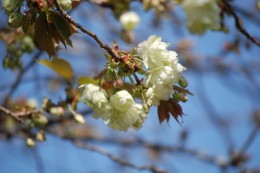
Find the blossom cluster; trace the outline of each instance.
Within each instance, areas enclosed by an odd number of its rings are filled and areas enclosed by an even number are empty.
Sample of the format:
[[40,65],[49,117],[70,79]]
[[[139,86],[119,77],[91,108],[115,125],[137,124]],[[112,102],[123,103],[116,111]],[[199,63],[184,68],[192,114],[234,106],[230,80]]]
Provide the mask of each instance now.
[[217,0],[184,0],[182,4],[183,9],[186,14],[187,20],[187,26],[190,32],[198,34],[203,34],[207,29],[216,30],[220,28],[220,11],[221,11],[217,4]]
[[92,84],[87,84],[80,87],[85,87],[82,95],[82,101],[84,101],[89,107],[93,109],[94,113],[93,118],[100,118],[105,121],[106,124],[113,129],[123,131],[127,131],[129,128],[138,129],[143,125],[144,120],[147,116],[141,104],[136,103],[131,95],[128,91],[124,90],[119,91],[114,94],[109,98],[105,90],[96,85]]
[[147,97],[152,98],[152,104],[158,106],[161,99],[162,100],[168,100],[174,92],[173,88],[173,84],[177,82],[181,76],[181,72],[187,69],[181,65],[178,61],[177,53],[173,51],[168,51],[166,47],[170,46],[166,43],[161,41],[161,38],[156,36],[150,36],[147,41],[142,42],[138,45],[137,50],[139,57],[142,58],[144,65],[148,71],[147,75],[145,79],[144,85],[149,88],[146,93]]
[[139,129],[142,125],[147,116],[147,113],[152,105],[159,106],[161,100],[168,101],[174,93],[173,85],[178,82],[181,76],[181,72],[187,69],[178,62],[177,52],[167,50],[169,44],[162,42],[160,37],[154,36],[150,36],[147,41],[140,43],[135,50],[135,57],[142,61],[145,68],[143,71],[146,71],[143,81],[140,91],[143,95],[142,99],[143,104],[137,103],[129,92],[123,89],[117,88],[118,91],[109,96],[105,90],[99,86],[92,84],[88,84],[82,85],[83,91],[81,99],[91,108],[93,109],[93,117],[97,119],[100,118],[110,127],[115,130],[126,131],[130,128]]

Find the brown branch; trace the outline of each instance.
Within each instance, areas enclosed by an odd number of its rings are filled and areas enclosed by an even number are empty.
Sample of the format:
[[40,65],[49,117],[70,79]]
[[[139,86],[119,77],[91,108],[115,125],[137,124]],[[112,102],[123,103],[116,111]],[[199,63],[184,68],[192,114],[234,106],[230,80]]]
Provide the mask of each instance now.
[[136,85],[142,85],[142,82],[138,77],[134,71],[133,75],[135,79],[136,83]]
[[116,157],[107,151],[101,148],[93,146],[78,140],[77,140],[73,142],[75,143],[75,145],[81,148],[83,148],[92,151],[96,152],[103,155],[107,157],[113,161],[123,166],[129,167],[137,170],[142,171],[144,170],[149,171],[153,173],[167,173],[167,172],[160,169],[152,165],[138,166],[134,164],[117,157]]
[[88,30],[78,23],[71,18],[72,17],[68,15],[60,6],[57,1],[58,0],[53,0],[56,7],[59,12],[68,22],[72,24],[77,28],[79,29],[84,33],[88,35],[94,39],[99,45],[100,47],[104,49],[113,57],[119,60],[120,58],[112,49],[111,47],[104,43],[98,38],[96,34]]
[[237,16],[237,15],[234,9],[230,3],[229,0],[222,0],[223,4],[223,5],[224,6],[220,5],[221,6],[223,11],[227,14],[233,15],[231,16],[234,18],[236,27],[246,38],[250,40],[254,43],[260,47],[260,42],[249,33],[242,25],[240,21],[242,20]]
[[23,111],[23,110],[18,112],[14,112],[0,105],[0,112],[1,112],[12,117],[16,120],[23,123],[23,118],[26,117],[30,117],[36,114],[38,114],[42,112],[41,110],[37,110]]

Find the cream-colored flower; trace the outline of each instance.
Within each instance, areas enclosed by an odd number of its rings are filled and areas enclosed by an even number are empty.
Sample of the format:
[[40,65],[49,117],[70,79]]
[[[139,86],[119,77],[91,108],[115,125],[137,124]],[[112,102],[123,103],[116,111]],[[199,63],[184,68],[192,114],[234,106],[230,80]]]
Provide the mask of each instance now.
[[139,129],[142,125],[147,115],[143,112],[142,105],[135,103],[131,95],[125,90],[123,90],[118,92],[111,96],[110,100],[110,104],[112,109],[110,109],[110,113],[111,113],[109,118],[106,122],[108,126],[116,130],[125,131],[129,129],[130,128]]
[[86,103],[89,107],[93,109],[94,114],[93,115],[94,118],[101,118],[106,121],[109,116],[109,111],[108,111],[110,108],[106,92],[98,86],[93,84],[87,84],[85,85],[80,86],[80,88],[84,88],[81,98],[82,101]]
[[125,90],[121,90],[123,91],[120,91],[111,96],[110,101],[111,106],[112,106],[119,111],[125,111],[135,103],[131,95],[132,94],[130,94]]
[[126,131],[130,128],[139,129],[142,125],[147,115],[143,110],[142,105],[135,103],[133,98],[130,93],[125,90],[119,91],[110,97],[109,102],[108,100],[106,92],[97,85],[90,84],[86,84],[79,87],[84,87],[84,90],[81,99],[84,102],[91,108],[92,108],[94,113],[93,116],[95,118],[100,118],[105,121],[108,126],[116,130],[122,131]]
[[137,48],[137,52],[140,58],[142,58],[144,64],[148,71],[146,78],[144,82],[145,86],[151,88],[153,91],[153,95],[152,99],[153,105],[159,105],[160,100],[168,100],[173,93],[173,89],[172,85],[178,81],[181,75],[181,72],[187,69],[180,64],[179,65],[178,60],[177,53],[173,51],[167,51],[168,44],[161,41],[161,38],[156,36],[150,36],[147,41],[140,43]]
[[154,35],[153,35],[149,37],[147,41],[144,41],[138,45],[137,50],[139,57],[143,59],[144,66],[148,69],[153,69],[159,66],[162,66],[163,64],[163,58],[168,54],[167,50],[168,44],[161,41],[161,38]]
[[113,129],[121,131],[127,131],[129,128],[138,129],[141,127],[147,115],[142,109],[142,107],[140,104],[134,103],[126,110],[124,111],[120,111],[116,108],[113,109],[109,119],[106,122],[107,125]]
[[124,29],[128,31],[130,31],[136,28],[140,22],[140,18],[137,13],[130,11],[132,12],[128,12],[124,13],[120,16],[119,20],[123,28]]
[[160,100],[168,100],[170,98],[174,91],[172,86],[170,85],[163,86],[161,85],[153,85],[154,95],[152,99],[152,101],[153,105],[158,106],[160,102]]
[[217,0],[184,0],[182,4],[182,6],[186,14],[187,20],[187,26],[190,32],[198,34],[202,34],[208,29],[215,30],[220,28],[220,11],[221,11],[217,4]]
[[80,86],[80,88],[84,87],[84,89],[81,98],[82,101],[88,104],[89,107],[93,108],[98,107],[96,108],[100,108],[103,104],[108,102],[106,92],[98,86],[93,84],[88,84]]

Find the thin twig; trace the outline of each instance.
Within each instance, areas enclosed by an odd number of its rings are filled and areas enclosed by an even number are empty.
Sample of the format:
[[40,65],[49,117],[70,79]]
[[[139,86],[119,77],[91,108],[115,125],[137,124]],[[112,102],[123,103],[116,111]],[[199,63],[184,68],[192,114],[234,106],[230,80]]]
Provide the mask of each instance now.
[[41,173],[45,173],[43,161],[41,157],[40,152],[36,149],[38,148],[32,148],[34,149],[30,151],[32,151],[32,154],[34,158],[36,166],[37,171],[35,172]]
[[63,10],[58,3],[57,0],[54,0],[54,3],[56,7],[59,12],[68,22],[72,24],[79,29],[84,33],[88,35],[94,39],[99,45],[100,47],[104,49],[113,57],[119,60],[120,58],[112,49],[111,47],[104,43],[98,38],[96,34],[88,30],[78,23],[71,18],[71,16],[70,16],[66,13],[67,12]]
[[11,116],[15,119],[20,122],[23,122],[23,118],[26,117],[31,117],[33,115],[38,114],[42,112],[41,110],[37,110],[23,111],[23,110],[18,112],[14,112],[0,105],[0,112],[1,112],[7,115]]
[[[140,138],[131,139],[131,140],[127,139],[115,138],[102,138],[93,136],[77,137],[76,136],[72,137],[71,135],[67,134],[62,138],[73,141],[77,141],[77,143],[80,143],[81,148],[89,149],[88,147],[90,142],[93,143],[97,144],[97,143],[110,145],[110,144],[114,145],[118,145],[124,147],[130,147],[128,148],[139,147],[155,150],[161,153],[179,153],[188,155],[207,163],[223,168],[227,168],[230,164],[229,160],[219,156],[215,156],[207,153],[207,152],[200,150],[185,147],[181,146],[170,146],[153,143],[148,142]],[[56,130],[50,129],[48,132],[55,135],[59,135],[54,131]]]
[[133,75],[135,79],[137,85],[142,85],[142,81],[140,80],[136,74],[137,73],[133,73]]
[[238,30],[247,38],[257,45],[260,46],[260,42],[255,38],[243,27],[241,23],[241,19],[239,18],[235,12],[235,11],[229,1],[230,0],[222,0],[224,6],[223,6],[222,10],[227,14],[228,14],[232,15],[235,21],[235,24]]
[[77,140],[78,141],[74,141],[75,145],[81,148],[83,148],[92,151],[96,152],[103,155],[107,157],[113,161],[123,166],[129,167],[134,169],[142,171],[144,170],[149,171],[153,173],[167,173],[167,172],[156,167],[151,165],[139,166],[138,166],[134,164],[124,160],[120,158],[118,158],[113,155],[107,151],[101,148],[90,145],[81,141]]
[[246,152],[246,151],[252,143],[256,137],[259,131],[259,124],[256,124],[252,131],[251,132],[248,136],[248,137],[245,142],[241,148],[242,149],[238,152],[241,154],[245,152]]
[[12,97],[12,96],[16,90],[20,83],[23,77],[28,70],[35,64],[37,59],[39,59],[40,55],[44,52],[40,51],[32,58],[32,59],[20,72],[17,77],[15,81],[12,85],[11,88],[5,97],[3,101],[3,105],[6,105],[7,102],[10,97]]
[[227,128],[226,123],[225,125],[220,117],[219,117],[217,112],[209,99],[206,95],[205,91],[206,91],[204,82],[201,73],[199,79],[200,79],[198,91],[197,90],[197,95],[204,108],[206,112],[206,114],[210,121],[215,127],[218,133],[221,135],[228,146],[228,150],[230,151],[234,146],[233,141]]

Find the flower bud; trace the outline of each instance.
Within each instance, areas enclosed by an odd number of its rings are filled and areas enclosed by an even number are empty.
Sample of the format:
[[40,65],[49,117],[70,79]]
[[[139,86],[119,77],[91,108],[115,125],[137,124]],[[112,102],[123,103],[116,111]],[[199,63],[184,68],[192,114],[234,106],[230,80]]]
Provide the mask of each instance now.
[[188,98],[186,94],[184,93],[174,93],[173,95],[173,99],[178,102],[178,101],[187,102]]
[[179,100],[183,102],[187,102],[188,98],[186,94],[184,93],[179,93]]
[[182,88],[186,88],[188,85],[188,84],[187,80],[183,77],[181,77],[178,82],[179,84]]
[[30,36],[27,36],[23,37],[21,45],[21,47],[24,51],[31,52],[34,50],[35,46],[33,40]]
[[84,117],[80,114],[76,114],[74,117],[75,121],[80,124],[84,124],[85,122],[85,121]]
[[64,109],[61,107],[51,107],[50,109],[50,113],[56,115],[60,116],[64,114]]
[[44,131],[39,131],[38,133],[37,131],[36,138],[37,140],[41,142],[46,140],[46,137]]
[[37,108],[38,107],[38,103],[37,100],[33,99],[35,98],[31,98],[27,100],[27,106],[29,106],[31,108]]
[[27,146],[30,147],[34,147],[35,145],[35,141],[31,138],[27,138],[26,141]]
[[134,12],[127,12],[121,15],[119,20],[124,30],[126,30],[130,31],[136,28],[140,21],[140,17]]
[[37,116],[33,117],[33,121],[36,125],[43,126],[48,123],[48,119],[43,115],[35,115]]

